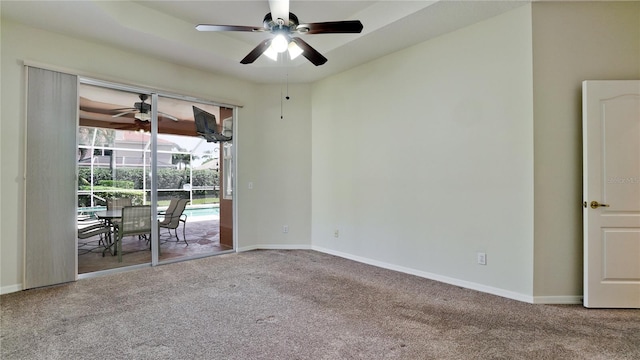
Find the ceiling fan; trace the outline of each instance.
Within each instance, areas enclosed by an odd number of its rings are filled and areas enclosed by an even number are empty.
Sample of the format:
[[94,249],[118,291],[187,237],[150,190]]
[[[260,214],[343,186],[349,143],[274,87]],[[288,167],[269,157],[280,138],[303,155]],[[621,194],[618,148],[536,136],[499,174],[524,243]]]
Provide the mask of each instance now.
[[[124,108],[112,109],[111,111],[120,112],[111,117],[119,117],[134,113],[133,114],[135,119],[143,121],[149,121],[151,118],[151,104],[147,103],[148,95],[146,94],[140,94],[139,97],[142,102],[135,102],[133,107],[129,108]],[[166,117],[174,121],[178,121],[180,120],[176,117],[162,112],[158,112],[158,116]]]
[[243,65],[252,63],[263,53],[276,61],[278,54],[288,50],[291,60],[301,54],[316,66],[324,64],[327,60],[324,56],[299,37],[292,37],[293,34],[352,33],[360,33],[364,27],[359,20],[353,20],[311,23],[300,23],[296,15],[289,12],[289,0],[268,0],[271,12],[265,15],[262,27],[227,25],[200,24],[195,27],[199,31],[229,31],[252,32],[271,32],[274,36],[270,39],[264,40],[240,61]]

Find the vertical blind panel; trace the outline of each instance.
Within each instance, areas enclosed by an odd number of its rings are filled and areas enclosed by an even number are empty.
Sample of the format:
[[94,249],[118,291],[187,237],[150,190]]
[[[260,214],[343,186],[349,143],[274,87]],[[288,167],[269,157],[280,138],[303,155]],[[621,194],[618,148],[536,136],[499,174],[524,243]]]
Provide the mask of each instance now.
[[76,142],[78,99],[78,88],[76,76],[32,67],[28,67],[26,140],[25,227],[25,266],[23,287],[26,289],[74,281],[76,276],[76,160]]

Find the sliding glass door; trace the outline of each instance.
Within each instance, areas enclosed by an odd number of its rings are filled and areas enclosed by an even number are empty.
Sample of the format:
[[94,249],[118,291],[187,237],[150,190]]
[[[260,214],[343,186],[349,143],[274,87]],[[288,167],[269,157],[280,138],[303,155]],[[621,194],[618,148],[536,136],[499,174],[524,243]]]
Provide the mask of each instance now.
[[194,119],[194,107],[211,114],[212,118],[219,119],[219,107],[160,95],[158,103],[159,115],[158,126],[157,173],[159,220],[160,261],[171,261],[187,257],[201,257],[220,251],[219,242],[219,191],[220,143],[208,142],[197,134]]
[[[145,225],[146,228],[151,229],[151,218],[139,220],[135,224],[122,209],[126,206],[150,206],[150,194],[152,155],[150,149],[151,143],[150,122],[140,115],[148,103],[149,94],[116,90],[88,84],[80,84],[80,119],[78,129],[78,156],[77,160],[78,178],[77,204],[78,248],[78,273],[80,274],[127,266],[151,263],[151,234],[145,234],[142,229],[135,230],[140,234],[124,235],[134,231],[133,225]],[[108,228],[107,232],[102,231],[94,235],[93,231],[101,226]],[[128,107],[119,104],[131,103]]]
[[[233,170],[229,166],[231,153],[233,108],[171,95],[159,95],[113,84],[84,80],[80,86],[80,118],[78,130],[78,220],[86,220],[88,224],[102,223],[113,230],[107,234],[103,233],[78,240],[78,273],[85,273],[132,265],[167,262],[211,255],[233,249],[233,240],[220,244],[220,222],[229,223],[231,212],[225,220],[220,218],[221,197],[227,206],[231,200],[231,182],[221,179],[226,160],[227,178],[232,179]],[[148,234],[122,235],[120,222],[125,220],[108,211],[107,207],[114,199],[135,206],[150,206],[150,222],[154,224]],[[197,131],[194,113],[204,114],[208,122],[207,129],[212,130],[226,140],[212,139]]]

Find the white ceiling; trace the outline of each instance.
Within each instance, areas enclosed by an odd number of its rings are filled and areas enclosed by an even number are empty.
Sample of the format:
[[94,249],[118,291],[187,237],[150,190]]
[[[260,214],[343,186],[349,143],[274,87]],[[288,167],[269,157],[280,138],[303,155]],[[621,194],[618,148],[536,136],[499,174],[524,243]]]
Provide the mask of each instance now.
[[290,82],[311,82],[367,62],[379,57],[494,16],[530,2],[530,0],[479,1],[471,0],[404,1],[400,0],[372,1],[291,1],[290,11],[298,16],[301,22],[315,22],[349,20],[359,20],[365,25],[361,34],[330,34],[302,35],[303,39],[329,59],[326,64],[316,67],[302,57],[284,64],[275,62],[262,55],[254,64],[245,65],[238,63],[269,33],[198,32],[193,27],[200,23],[234,25],[261,26],[264,15],[269,12],[268,1],[89,1],[19,1],[1,0],[0,7],[2,17],[31,26],[138,52],[174,63],[263,83],[280,83],[284,73]]

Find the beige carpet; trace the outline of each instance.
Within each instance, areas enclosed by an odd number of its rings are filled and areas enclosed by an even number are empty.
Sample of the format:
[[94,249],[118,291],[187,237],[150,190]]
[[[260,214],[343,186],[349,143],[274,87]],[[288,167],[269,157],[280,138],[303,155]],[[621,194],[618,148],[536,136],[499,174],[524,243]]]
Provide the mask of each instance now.
[[232,254],[103,276],[54,287],[1,295],[1,359],[8,359],[640,359],[640,310],[587,310],[580,306],[557,306],[531,305],[374,267],[312,251],[254,251],[240,254]]

